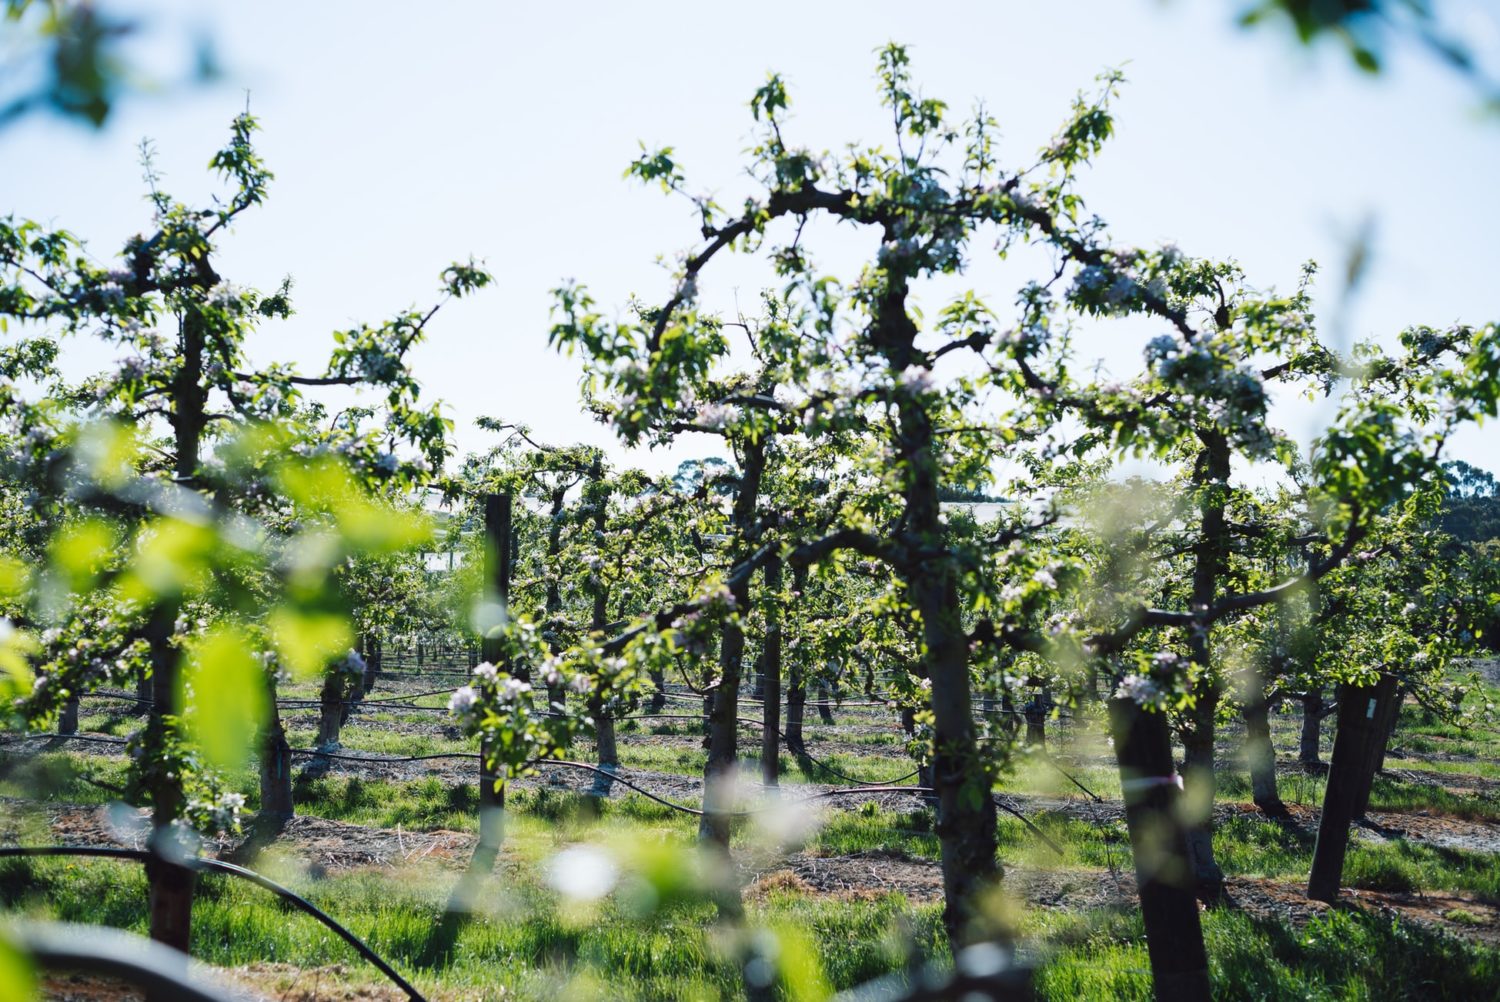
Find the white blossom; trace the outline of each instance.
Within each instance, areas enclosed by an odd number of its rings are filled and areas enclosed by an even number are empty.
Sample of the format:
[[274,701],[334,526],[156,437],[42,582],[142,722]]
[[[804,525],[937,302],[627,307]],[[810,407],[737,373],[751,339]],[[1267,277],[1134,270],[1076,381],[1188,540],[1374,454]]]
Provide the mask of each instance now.
[[532,688],[530,684],[513,677],[507,677],[501,685],[497,693],[497,697],[501,702],[508,703],[514,701],[526,693],[530,692]]
[[934,378],[930,369],[918,366],[913,366],[902,370],[898,378],[900,385],[904,388],[914,393],[923,393],[931,391],[934,385]]
[[697,412],[697,424],[702,427],[715,430],[724,428],[733,416],[733,408],[718,402],[707,402],[699,405]]
[[493,683],[496,681],[498,668],[490,662],[482,662],[473,669],[473,676],[486,682]]
[[1115,692],[1115,697],[1129,699],[1140,706],[1155,705],[1161,696],[1161,691],[1158,685],[1149,678],[1135,674],[1130,674],[1121,680]]
[[473,712],[478,700],[475,690],[469,686],[463,686],[453,692],[448,704],[449,712],[461,718],[465,718]]
[[1097,265],[1089,265],[1079,270],[1074,281],[1074,290],[1086,292],[1103,286],[1108,278],[1108,272],[1103,268]]

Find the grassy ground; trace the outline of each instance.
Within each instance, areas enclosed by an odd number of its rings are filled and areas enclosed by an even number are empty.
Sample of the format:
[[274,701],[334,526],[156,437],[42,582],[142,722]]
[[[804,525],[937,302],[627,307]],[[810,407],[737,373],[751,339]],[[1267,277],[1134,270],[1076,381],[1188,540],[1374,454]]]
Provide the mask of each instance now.
[[[568,791],[530,787],[510,791],[503,863],[482,889],[480,913],[462,925],[440,921],[458,873],[450,864],[315,866],[294,842],[275,847],[257,864],[335,915],[437,999],[712,999],[740,997],[740,977],[711,903],[676,870],[690,868],[697,823],[636,794],[621,792],[593,815]],[[1500,855],[1357,831],[1345,866],[1345,885],[1371,895],[1411,895],[1446,902],[1437,924],[1371,905],[1280,914],[1228,904],[1203,912],[1216,997],[1223,999],[1491,999],[1500,983],[1500,931],[1492,928],[1500,898]],[[932,812],[917,802],[836,809],[790,848],[768,850],[763,828],[747,824],[736,834],[735,855],[758,862],[745,906],[748,927],[782,932],[786,950],[813,943],[819,976],[837,990],[902,967],[911,955],[944,958],[938,901],[931,892],[939,849]],[[1018,912],[1025,954],[1035,965],[1041,999],[1150,999],[1148,961],[1137,911],[1096,891],[1130,878],[1129,844],[1117,810],[1095,806],[1059,772],[1051,757],[1107,802],[1118,798],[1118,784],[1101,741],[1056,727],[1049,756],[1022,756],[1003,786],[1062,854],[1049,850],[1019,819],[1000,815],[1001,859],[1013,874],[1039,873],[1064,890]],[[261,990],[290,999],[331,997],[379,979],[327,930],[248,884],[204,876],[194,918],[194,953],[213,964],[246,970]],[[1371,810],[1500,833],[1500,798],[1478,780],[1500,778],[1500,733],[1445,726],[1408,707],[1386,775],[1376,782]],[[298,814],[365,828],[408,832],[473,832],[478,804],[474,786],[434,775],[400,781],[334,774],[297,782]],[[145,930],[141,868],[115,861],[0,860],[0,905],[10,912]],[[1214,843],[1220,863],[1238,886],[1270,888],[1294,901],[1310,862],[1315,830],[1302,814],[1292,823],[1272,822],[1247,809],[1248,781],[1231,757],[1220,778],[1221,801],[1234,806],[1218,823]],[[0,821],[8,839],[31,844],[52,840],[62,805],[108,804],[124,773],[121,759],[74,750],[40,754],[0,777],[0,798],[45,799],[51,806]],[[841,772],[883,780],[907,770],[898,735],[876,714],[843,713],[832,732],[809,719],[809,733]],[[703,754],[690,723],[626,727],[621,746],[626,767],[682,775],[699,774]],[[402,725],[412,716],[373,710],[345,732],[345,747],[390,755],[472,750],[462,740]],[[586,902],[557,889],[558,854],[580,844],[602,844],[622,869],[613,895]],[[837,865],[853,872],[916,874],[910,886],[828,889],[799,876]],[[1317,805],[1324,779],[1286,769],[1281,794],[1293,805]],[[139,718],[89,714],[83,729],[124,735]],[[1295,747],[1296,718],[1277,716],[1274,729],[1283,755]],[[787,783],[828,780],[784,757]],[[292,726],[292,744],[311,745],[311,715],[302,715]],[[254,778],[248,772],[235,782],[254,802]]]

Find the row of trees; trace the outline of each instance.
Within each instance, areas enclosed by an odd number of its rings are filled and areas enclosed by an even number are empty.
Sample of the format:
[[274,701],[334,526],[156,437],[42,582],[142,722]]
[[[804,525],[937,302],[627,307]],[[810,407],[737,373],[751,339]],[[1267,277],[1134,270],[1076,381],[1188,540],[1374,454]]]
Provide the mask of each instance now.
[[[147,171],[155,218],[107,270],[68,233],[10,219],[0,226],[0,314],[18,333],[2,350],[6,537],[0,591],[14,629],[1,640],[7,713],[35,727],[50,724],[92,686],[138,682],[149,721],[132,745],[132,798],[153,808],[152,936],[187,945],[193,877],[180,863],[184,832],[224,824],[240,806],[221,778],[259,748],[264,812],[290,811],[288,748],[275,709],[278,677],[325,678],[330,706],[343,701],[349,647],[437,607],[418,555],[434,544],[417,492],[430,486],[467,501],[454,532],[496,521],[481,498],[517,499],[508,549],[466,559],[446,594],[485,639],[485,659],[451,707],[480,743],[497,788],[591,733],[604,797],[617,764],[612,721],[672,674],[705,695],[708,749],[701,840],[722,859],[729,853],[744,671],[752,665],[762,695],[762,780],[774,786],[779,741],[798,753],[807,686],[842,671],[898,711],[937,812],[948,932],[955,944],[1010,935],[986,894],[999,877],[994,791],[1017,737],[1007,718],[975,714],[976,699],[1013,706],[1042,689],[1060,700],[1107,696],[1157,972],[1192,995],[1207,990],[1202,949],[1165,950],[1160,916],[1197,931],[1192,895],[1221,885],[1211,833],[1218,725],[1231,705],[1246,717],[1257,804],[1279,812],[1267,713],[1279,700],[1300,699],[1315,738],[1324,692],[1390,678],[1443,714],[1463,710],[1448,667],[1478,640],[1495,603],[1471,583],[1488,556],[1433,529],[1449,485],[1442,448],[1455,427],[1497,411],[1500,346],[1494,327],[1407,330],[1394,353],[1369,345],[1341,355],[1317,339],[1308,276],[1291,296],[1255,288],[1236,264],[1118,243],[1077,193],[1077,175],[1109,138],[1116,75],[1076,103],[1054,140],[1023,168],[1004,167],[987,113],[960,124],[913,86],[903,48],[880,52],[880,100],[893,119],[892,145],[821,152],[789,141],[787,88],[774,76],[753,97],[752,193],[733,208],[691,193],[670,149],[643,154],[630,173],[692,201],[703,241],[680,258],[666,299],[611,321],[580,285],[558,289],[551,342],[581,360],[585,403],[630,446],[706,438],[733,459],[667,479],[613,466],[599,449],[542,443],[526,428],[486,420],[502,443],[444,477],[450,424],[421,394],[406,359],[439,307],[338,333],[323,375],[251,360],[253,332],[291,312],[289,288],[267,294],[230,285],[215,269],[217,242],[268,190],[246,115],[212,163],[232,189],[208,210],[175,202]],[[721,256],[755,254],[775,277],[756,317],[727,320],[699,303]],[[1108,380],[1078,363],[1087,337],[1134,338],[1155,332],[1134,378]],[[1335,419],[1306,449],[1274,427],[1275,394],[1328,399]],[[820,269],[810,246],[827,221],[864,236],[873,253],[852,276]],[[1017,286],[1004,306],[966,290],[923,312],[916,297],[985,271]],[[78,379],[62,357],[69,338],[93,338],[125,353],[115,369]],[[944,512],[946,497],[1005,497],[994,522]],[[470,263],[443,272],[443,299],[486,286],[490,276]],[[1152,463],[1157,481],[1121,481],[1125,460]],[[1182,781],[1170,761],[1169,724],[1185,749]],[[727,887],[720,908],[737,921],[738,894]]]
[[[1001,167],[988,114],[951,126],[944,105],[913,88],[902,48],[880,53],[881,101],[893,117],[894,145],[826,153],[792,144],[786,134],[788,91],[774,76],[750,102],[759,129],[748,169],[758,188],[733,209],[691,193],[670,149],[643,154],[630,172],[693,201],[704,241],[680,257],[671,293],[622,322],[609,319],[580,285],[558,289],[553,343],[582,359],[584,399],[630,445],[719,435],[736,458],[719,543],[674,593],[645,588],[656,606],[625,631],[601,630],[577,649],[621,657],[627,672],[648,673],[678,651],[700,649],[704,621],[719,621],[702,836],[725,852],[746,629],[756,609],[782,610],[785,566],[801,606],[815,590],[879,581],[879,619],[841,619],[832,658],[852,659],[867,635],[894,624],[889,653],[909,673],[910,710],[937,800],[948,930],[955,943],[997,934],[982,892],[998,878],[993,787],[1008,746],[981,738],[975,693],[1041,677],[1075,694],[1098,680],[1113,694],[1112,715],[1143,885],[1168,881],[1212,895],[1222,881],[1211,837],[1218,719],[1235,692],[1249,724],[1258,801],[1277,812],[1267,707],[1296,694],[1312,708],[1325,689],[1391,676],[1448,714],[1461,703],[1442,670],[1474,641],[1484,600],[1460,584],[1463,568],[1430,563],[1446,438],[1462,423],[1495,413],[1500,354],[1494,327],[1408,330],[1394,354],[1368,344],[1342,356],[1318,340],[1310,300],[1311,271],[1291,296],[1254,288],[1238,266],[1163,248],[1122,247],[1076,193],[1076,174],[1110,135],[1115,76],[1077,104],[1052,143],[1021,170]],[[757,318],[729,322],[698,304],[717,259],[730,252],[757,254],[779,278]],[[914,304],[919,290],[983,266],[979,245],[1032,270],[1004,311],[965,291],[924,315]],[[1136,378],[1110,381],[1079,370],[1076,352],[1085,330],[1127,338],[1144,323],[1156,329]],[[876,251],[852,277],[820,270],[809,245],[823,218],[871,235]],[[1275,393],[1329,399],[1335,419],[1305,450],[1272,424]],[[967,525],[942,515],[941,492],[986,490],[997,470],[1017,471],[998,493],[1016,500],[995,524]],[[1128,757],[1131,742],[1163,740],[1170,720],[1185,748],[1184,775]],[[1109,472],[1130,458],[1152,461],[1165,475],[1161,489],[1114,483]],[[766,614],[760,651],[769,687],[791,627]],[[1178,951],[1187,985],[1207,990],[1202,950]],[[506,706],[484,691],[482,731],[506,727]]]

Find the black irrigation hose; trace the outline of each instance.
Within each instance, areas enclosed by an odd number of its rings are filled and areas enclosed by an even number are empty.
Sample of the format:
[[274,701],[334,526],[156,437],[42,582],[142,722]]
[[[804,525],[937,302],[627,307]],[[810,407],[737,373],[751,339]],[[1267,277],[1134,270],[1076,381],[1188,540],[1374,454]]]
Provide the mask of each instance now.
[[[887,786],[883,787],[861,787],[825,791],[817,794],[789,799],[776,806],[796,805],[820,799],[864,794],[887,793],[929,795],[936,792],[930,787],[912,786]],[[604,774],[664,805],[695,816],[704,816],[707,812],[671,802],[642,789],[614,774],[588,764],[561,760],[536,760],[527,764],[564,766]],[[1004,802],[998,797],[992,797],[996,806],[1012,814],[1060,857],[1064,855],[1063,850],[1017,809]],[[775,808],[764,807],[754,810],[746,811],[720,812],[723,817],[740,818],[753,816]]]
[[79,698],[98,698],[132,702],[143,705],[154,705],[154,700],[147,699],[129,694],[109,691],[93,691],[80,694]]
[[[443,695],[452,693],[457,687],[383,697],[373,697],[356,700],[339,700],[332,704],[350,707],[371,704],[399,703],[403,701],[434,695]],[[155,705],[155,701],[123,693],[103,691],[83,693],[80,698],[98,698],[132,702],[142,705]],[[325,704],[319,699],[289,697],[276,700],[277,707],[288,708],[318,708]],[[442,706],[412,706],[417,709],[442,710]]]
[[[920,769],[892,779],[880,781],[863,781],[843,773],[805,751],[792,753],[798,757],[806,759],[837,778],[853,784],[869,786],[880,786],[897,784],[919,775]],[[613,718],[617,721],[641,719],[677,719],[702,721],[704,717],[697,715],[654,714],[632,714],[628,716]],[[736,717],[737,722],[744,725],[764,728],[764,723],[750,718]],[[777,729],[778,736],[785,738],[785,732]]]
[[95,926],[58,923],[25,922],[10,928],[18,944],[37,968],[51,971],[100,975],[126,983],[144,991],[146,997],[164,1002],[221,1002],[231,994],[224,985],[206,981],[193,973],[187,956],[169,947],[123,931]]
[[358,756],[313,749],[297,749],[288,749],[290,754],[339,760],[372,763],[401,763],[455,758],[480,759],[481,754],[470,752],[436,753],[423,755],[392,757]]
[[[392,704],[427,696],[452,694],[458,687],[440,689],[382,697],[371,697],[333,701],[328,704],[317,698],[304,698],[290,697],[276,700],[279,707],[297,706],[315,708],[325,705],[338,705],[350,707],[373,704]],[[442,706],[421,706],[415,708],[431,710],[443,710]]]
[[1027,818],[1016,808],[1007,803],[1001,797],[992,795],[993,800],[996,806],[1012,815],[1016,818],[1060,857],[1065,855],[1064,850],[1054,842],[1037,826]]
[[[559,766],[583,770],[603,775],[667,807],[696,816],[704,816],[707,812],[667,800],[615,773],[584,763],[553,759],[535,759],[525,763],[532,766]],[[414,756],[388,757],[356,756],[311,749],[289,749],[290,754],[350,761],[381,764],[460,758],[467,759],[481,759],[481,754],[469,752],[439,753]],[[936,791],[929,787],[862,784],[853,788],[834,790],[797,798],[791,803],[864,793],[911,793],[930,794]],[[1015,816],[1059,855],[1063,854],[1062,850],[1017,810],[997,800],[997,805]],[[108,739],[77,735],[38,735],[39,738],[89,740],[123,744],[123,739]],[[730,818],[749,817],[768,809],[763,808],[752,811],[726,812]],[[897,782],[917,775],[919,770],[899,778]]]
[[29,735],[25,735],[8,741],[0,742],[0,748],[36,740],[71,740],[116,745],[123,745],[128,744],[128,739],[88,735],[71,734],[67,735],[40,733]]
[[[333,931],[407,994],[413,1002],[426,1002],[424,996],[357,936],[304,897],[265,876],[238,865],[210,858],[190,858],[179,864],[191,869],[227,873],[255,884],[289,902]],[[0,858],[23,857],[76,856],[132,860],[145,863],[160,857],[150,851],[108,847],[45,846],[41,847],[0,847]]]
[[1103,803],[1103,799],[1085,786],[1075,777],[1066,770],[1051,756],[1043,753],[1042,758],[1050,765],[1097,803]]

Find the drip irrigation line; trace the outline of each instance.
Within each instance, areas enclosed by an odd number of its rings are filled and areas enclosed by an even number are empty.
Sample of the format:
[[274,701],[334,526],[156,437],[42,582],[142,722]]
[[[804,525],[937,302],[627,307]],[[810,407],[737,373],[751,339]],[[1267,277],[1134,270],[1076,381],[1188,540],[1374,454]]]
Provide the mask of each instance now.
[[400,709],[412,709],[432,711],[445,711],[445,707],[441,705],[420,705],[404,701],[428,696],[452,694],[457,687],[448,688],[376,698],[332,701],[326,704],[321,699],[291,697],[277,700],[277,706],[284,709],[319,709],[326,705],[333,705],[353,709],[368,705],[377,705],[383,708]]
[[[224,873],[243,879],[273,893],[315,919],[339,936],[409,996],[412,1002],[426,1002],[423,995],[357,936],[304,897],[263,875],[232,863],[209,858],[193,857],[176,864],[194,870]],[[0,847],[0,858],[19,857],[73,856],[131,860],[144,863],[163,858],[151,851],[108,847],[43,846],[39,847]]]
[[458,758],[471,759],[481,759],[480,753],[466,752],[438,753],[411,756],[385,757],[351,755],[315,749],[288,748],[289,754],[349,761],[372,763],[399,763]]
[[36,740],[71,740],[116,745],[126,745],[129,739],[99,736],[71,734],[67,735],[40,733],[30,735],[25,735],[8,741],[0,742],[0,748]]
[[[289,754],[328,759],[378,764],[390,764],[447,759],[482,759],[481,754],[469,752],[436,753],[423,755],[390,757],[360,756],[313,749],[294,749],[288,749]],[[613,772],[589,764],[557,759],[535,759],[524,763],[529,766],[556,766],[576,769],[603,775],[667,807],[696,816],[704,816],[707,812],[665,799]],[[858,780],[848,779],[859,785],[796,798],[785,803],[796,803],[842,796],[883,793],[930,794],[935,792],[931,787],[864,783]],[[1062,850],[1028,819],[1017,810],[997,798],[995,804],[1015,816],[1058,854],[1062,856]],[[124,745],[125,739],[98,738],[82,735],[39,735],[18,740],[51,739],[80,740]],[[763,813],[768,807],[751,811],[721,812],[732,818],[741,818]],[[919,769],[892,782],[897,782],[918,775]],[[5,745],[19,743],[12,740]]]
[[87,698],[98,698],[132,702],[142,705],[155,705],[155,701],[126,693],[110,691],[96,691],[80,693],[77,698],[81,700]]
[[1054,842],[1037,826],[1022,814],[1019,809],[1012,806],[1003,798],[997,795],[992,795],[992,799],[996,806],[1012,815],[1016,818],[1060,857],[1064,856],[1064,850]]
[[[882,701],[831,701],[827,704],[834,709],[880,707],[890,709],[900,708],[894,696]],[[977,709],[984,714],[1026,717],[1029,711],[998,708],[984,709],[982,700],[970,700],[971,709]],[[660,692],[663,698],[698,702],[706,698],[708,694],[694,694],[671,692]],[[763,705],[765,701],[741,695],[738,702]],[[804,707],[818,707],[822,700],[809,700],[804,703]],[[1073,719],[1073,714],[1059,714],[1055,719],[1064,720]],[[789,705],[785,702],[781,702],[783,710]]]
[[[396,704],[427,696],[452,694],[457,686],[420,692],[380,697],[338,700],[326,705],[337,705],[351,708],[367,704]],[[123,693],[103,691],[82,693],[80,699],[95,698],[125,701],[147,706],[154,706],[156,701]],[[296,709],[319,708],[326,704],[318,698],[285,697],[276,699],[276,705],[281,708]],[[443,706],[419,706],[411,703],[409,708],[429,710],[443,710]]]
[[[442,706],[433,706],[393,702],[380,705],[377,709],[381,712],[412,711],[439,712],[447,710]],[[322,709],[318,703],[300,705],[278,706],[278,709],[285,713],[309,712]],[[362,704],[350,704],[347,709],[353,710]]]
[[460,675],[467,676],[472,673],[471,669],[446,668],[434,669],[410,670],[390,669],[382,667],[374,671],[374,676],[377,682],[381,678],[388,676],[396,677],[411,676],[421,677],[439,675]]
[[199,977],[191,970],[188,956],[169,947],[121,930],[81,924],[26,922],[10,927],[18,945],[38,968],[61,973],[102,975],[142,990],[147,998],[175,1002],[222,1002],[227,997],[241,997],[220,983],[213,983]]
[[[791,752],[794,756],[806,759],[836,777],[850,783],[868,786],[881,786],[897,784],[920,774],[920,769],[892,779],[879,781],[863,781],[843,773],[804,750],[800,752]],[[695,715],[657,714],[633,714],[628,716],[613,718],[617,721],[639,719],[677,719],[702,721],[703,717]],[[764,728],[764,722],[750,718],[736,717],[737,722],[743,725]],[[786,735],[785,731],[777,729],[778,736],[785,739]]]
[[1096,803],[1104,803],[1103,799],[1085,786],[1075,777],[1066,770],[1051,756],[1043,752],[1041,758],[1081,790]]

